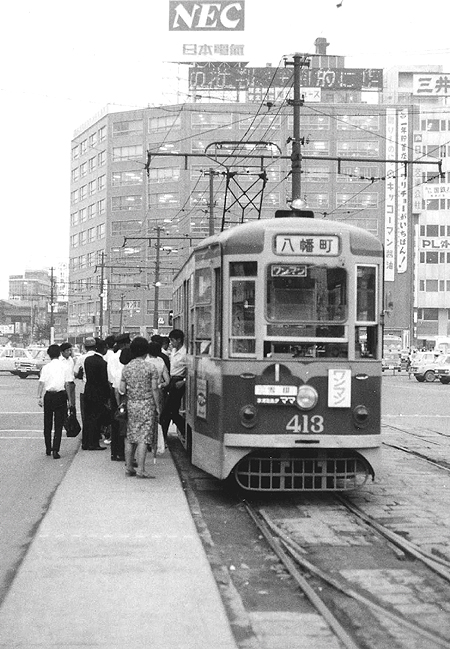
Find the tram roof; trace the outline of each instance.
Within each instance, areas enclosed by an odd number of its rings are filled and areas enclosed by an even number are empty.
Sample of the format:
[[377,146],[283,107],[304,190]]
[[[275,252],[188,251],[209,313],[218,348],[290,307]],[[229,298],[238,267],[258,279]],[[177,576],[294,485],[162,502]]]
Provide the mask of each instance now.
[[282,218],[255,220],[239,225],[207,238],[195,247],[196,251],[219,243],[224,254],[257,254],[263,251],[266,232],[281,233],[292,233],[308,235],[316,234],[321,235],[349,235],[351,251],[355,254],[382,256],[382,244],[376,236],[364,229],[343,222],[306,218],[286,217]]

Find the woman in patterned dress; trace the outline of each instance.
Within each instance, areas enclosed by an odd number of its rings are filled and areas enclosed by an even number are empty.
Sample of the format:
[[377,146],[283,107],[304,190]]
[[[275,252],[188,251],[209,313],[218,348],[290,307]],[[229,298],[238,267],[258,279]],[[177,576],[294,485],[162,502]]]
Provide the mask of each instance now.
[[[147,452],[147,444],[155,447],[157,443],[157,424],[160,412],[160,398],[158,384],[158,373],[155,367],[145,360],[148,353],[148,341],[142,337],[135,337],[131,343],[130,348],[132,359],[123,369],[119,393],[127,395],[127,433],[125,441],[126,475],[131,476],[135,475],[140,478],[154,478],[145,472],[145,460]],[[136,471],[133,467],[135,453],[138,465]]]

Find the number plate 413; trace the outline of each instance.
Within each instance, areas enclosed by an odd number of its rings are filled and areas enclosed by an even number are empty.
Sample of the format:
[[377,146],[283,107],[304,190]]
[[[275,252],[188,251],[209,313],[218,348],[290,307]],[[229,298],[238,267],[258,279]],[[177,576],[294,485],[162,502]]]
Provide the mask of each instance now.
[[300,433],[304,434],[309,433],[322,433],[324,430],[323,416],[319,415],[314,415],[310,416],[306,413],[301,415],[297,414],[292,417],[286,425],[286,431],[288,431],[296,434]]

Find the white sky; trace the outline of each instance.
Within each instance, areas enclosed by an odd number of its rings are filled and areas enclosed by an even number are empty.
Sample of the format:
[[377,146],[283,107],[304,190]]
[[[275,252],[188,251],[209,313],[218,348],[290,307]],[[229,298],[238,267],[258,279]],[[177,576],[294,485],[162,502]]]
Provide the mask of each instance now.
[[[2,63],[0,72],[1,150],[0,166],[1,216],[0,299],[8,297],[8,276],[32,268],[50,267],[68,258],[70,158],[70,142],[75,129],[109,103],[121,110],[167,102],[169,97],[162,95],[162,85],[167,92],[168,76],[174,69],[163,61],[174,60],[180,37],[168,31],[168,0],[134,0],[128,4],[107,0],[78,0],[74,3],[51,0],[23,0],[2,3],[0,49]],[[298,52],[314,52],[314,40],[321,35],[329,41],[328,54],[345,55],[347,67],[386,67],[404,64],[438,64],[450,73],[450,46],[448,38],[450,7],[448,0],[435,0],[429,4],[416,0],[344,0],[338,9],[336,0],[246,0],[246,28],[235,39],[235,43],[244,43],[251,65],[278,64],[283,56]],[[197,32],[182,38],[182,42],[200,42]],[[223,31],[208,39],[224,43]]]

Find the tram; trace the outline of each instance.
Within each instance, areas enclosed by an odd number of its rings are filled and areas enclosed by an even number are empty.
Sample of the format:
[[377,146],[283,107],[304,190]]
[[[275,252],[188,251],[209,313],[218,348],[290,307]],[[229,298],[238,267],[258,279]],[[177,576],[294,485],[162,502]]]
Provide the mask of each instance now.
[[174,280],[174,326],[185,331],[188,363],[184,414],[186,425],[180,436],[193,464],[219,479],[234,479],[242,489],[254,491],[342,491],[357,488],[374,476],[380,461],[380,410],[382,335],[381,319],[383,252],[380,241],[368,231],[341,222],[304,218],[301,213],[284,211],[279,218],[250,221],[204,239],[194,250]]

